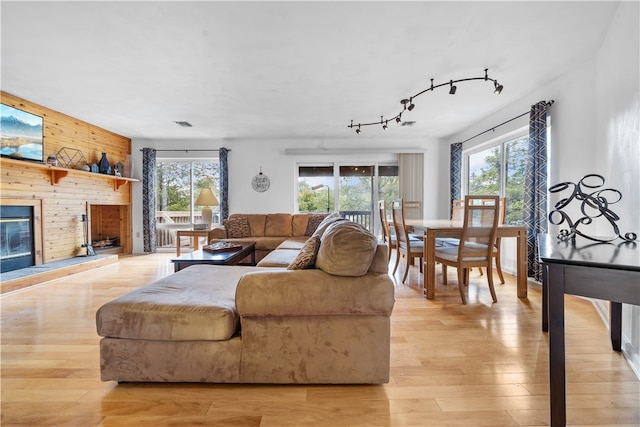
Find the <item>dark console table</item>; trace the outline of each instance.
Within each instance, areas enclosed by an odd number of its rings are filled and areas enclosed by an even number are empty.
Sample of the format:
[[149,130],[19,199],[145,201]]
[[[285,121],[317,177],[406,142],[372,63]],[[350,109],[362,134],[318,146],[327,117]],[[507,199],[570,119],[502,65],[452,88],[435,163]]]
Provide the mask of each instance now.
[[558,241],[557,236],[545,235],[538,235],[539,257],[544,267],[543,274],[543,313],[542,326],[544,331],[548,331],[549,341],[551,427],[566,426],[566,398],[564,320],[564,294],[570,294],[610,301],[610,331],[613,350],[621,351],[621,321],[622,303],[640,305],[640,249],[635,242],[596,243],[585,238],[578,238],[574,241]]

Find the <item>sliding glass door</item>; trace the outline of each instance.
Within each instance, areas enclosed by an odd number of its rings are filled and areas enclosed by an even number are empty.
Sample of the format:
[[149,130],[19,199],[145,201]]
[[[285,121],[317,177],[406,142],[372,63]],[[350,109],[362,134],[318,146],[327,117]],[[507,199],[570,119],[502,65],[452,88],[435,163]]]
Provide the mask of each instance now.
[[379,222],[377,218],[377,209],[373,209],[379,199],[392,200],[398,198],[399,191],[398,170],[397,164],[351,165],[327,164],[323,165],[298,165],[298,212],[329,212],[338,211],[340,215],[361,224],[374,233],[379,232]]
[[[158,159],[157,164],[157,200],[156,223],[158,248],[176,248],[176,231],[182,229],[192,229],[193,225],[202,222],[201,212],[204,207],[194,204],[202,189],[209,187],[217,198],[219,194],[219,164],[217,160],[172,160]],[[219,223],[219,206],[210,206],[213,212],[212,224]]]

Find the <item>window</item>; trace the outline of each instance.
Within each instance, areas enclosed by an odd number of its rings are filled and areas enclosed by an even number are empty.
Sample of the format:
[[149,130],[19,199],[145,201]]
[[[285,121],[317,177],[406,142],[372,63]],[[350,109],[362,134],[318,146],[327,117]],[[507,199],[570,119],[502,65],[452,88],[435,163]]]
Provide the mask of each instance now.
[[298,210],[301,212],[331,212],[333,209],[333,197],[332,199],[334,177],[333,166],[300,166],[298,172]]
[[[194,203],[203,188],[210,188],[217,197],[219,196],[219,164],[217,160],[177,160],[159,159],[156,166],[157,180],[157,201],[156,222],[158,247],[175,248],[175,242],[176,231],[180,229],[190,229],[193,224],[202,222],[201,213],[204,206],[199,206]],[[219,206],[210,206],[213,212],[212,223],[219,223]]]
[[505,211],[505,224],[521,225],[523,221],[522,215],[524,200],[524,191],[528,143],[528,135],[521,133],[517,136],[488,146],[484,145],[475,149],[469,150],[465,157],[467,167],[466,194],[473,195],[498,195],[505,198],[506,202]]
[[298,170],[298,212],[330,212],[338,210],[341,215],[361,224],[374,233],[379,227],[378,221],[374,220],[378,212],[374,207],[379,199],[392,200],[398,198],[399,190],[397,165],[331,165],[307,166],[299,165]]

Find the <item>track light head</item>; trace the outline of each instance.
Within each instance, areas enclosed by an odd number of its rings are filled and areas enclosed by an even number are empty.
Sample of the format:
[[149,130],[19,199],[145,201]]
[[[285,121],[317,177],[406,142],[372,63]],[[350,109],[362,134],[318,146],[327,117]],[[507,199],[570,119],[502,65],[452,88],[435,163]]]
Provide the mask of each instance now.
[[416,106],[412,103],[406,108],[410,111],[412,111],[415,107]]
[[456,92],[457,88],[454,84],[453,86],[453,80],[451,80],[450,83],[450,89],[449,93],[450,95],[454,95]]
[[498,84],[497,80],[495,83],[495,88],[494,93],[497,94],[501,94],[501,93],[503,89],[503,85]]
[[358,124],[358,128],[356,130],[356,134],[360,134],[361,133],[360,124]]
[[398,115],[395,120],[396,120],[396,123],[400,123],[401,121],[401,114],[403,113],[398,114]]

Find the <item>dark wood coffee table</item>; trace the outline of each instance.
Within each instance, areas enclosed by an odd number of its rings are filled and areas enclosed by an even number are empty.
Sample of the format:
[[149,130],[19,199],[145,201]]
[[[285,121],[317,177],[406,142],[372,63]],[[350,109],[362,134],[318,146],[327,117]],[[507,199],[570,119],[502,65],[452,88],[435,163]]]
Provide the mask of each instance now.
[[249,265],[255,265],[255,242],[251,242],[249,243],[242,243],[242,248],[235,250],[226,252],[212,253],[201,250],[199,250],[184,254],[171,260],[174,265],[174,271],[176,272],[189,266],[199,264],[222,265],[237,265],[241,261],[248,256],[252,257]]

